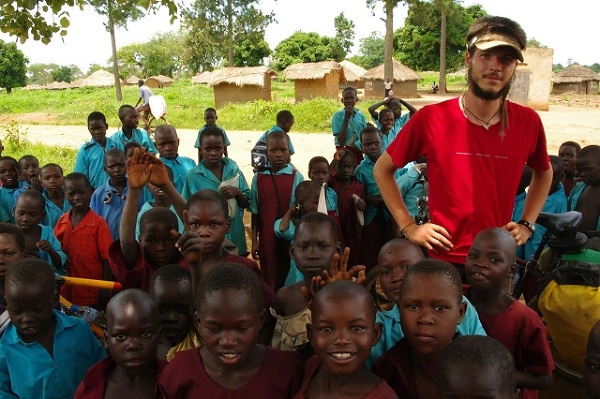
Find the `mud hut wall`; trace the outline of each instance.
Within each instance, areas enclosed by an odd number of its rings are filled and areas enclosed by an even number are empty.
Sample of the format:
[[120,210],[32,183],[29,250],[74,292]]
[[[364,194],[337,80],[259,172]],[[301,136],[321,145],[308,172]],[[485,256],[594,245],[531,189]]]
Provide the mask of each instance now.
[[553,83],[552,94],[586,94],[586,88],[587,82],[567,82],[563,83]]
[[587,81],[586,90],[586,94],[593,95],[597,95],[599,94],[598,87],[598,81]]
[[149,78],[145,81],[145,85],[151,88],[161,88],[163,87],[162,83],[158,80],[153,78]]
[[271,91],[270,78],[268,83],[263,87],[252,85],[237,86],[236,84],[224,83],[219,84],[214,87],[215,101],[216,108],[220,108],[227,103],[241,103],[248,102],[260,99],[267,101],[271,101]]
[[525,67],[530,73],[528,96],[527,104],[524,104],[536,110],[543,110],[547,111],[549,108],[549,100],[551,88],[552,68],[554,50],[550,48],[536,48],[532,47],[523,52],[524,57]]
[[[393,86],[394,96],[405,97],[417,97],[417,81],[415,80],[403,81],[403,82],[395,80]],[[385,93],[383,79],[365,79],[365,98],[383,98]]]
[[308,100],[313,98],[320,97],[336,99],[338,98],[339,77],[339,72],[333,70],[333,72],[326,74],[324,78],[318,79],[297,79],[294,84],[295,88],[295,98],[296,102],[304,100]]

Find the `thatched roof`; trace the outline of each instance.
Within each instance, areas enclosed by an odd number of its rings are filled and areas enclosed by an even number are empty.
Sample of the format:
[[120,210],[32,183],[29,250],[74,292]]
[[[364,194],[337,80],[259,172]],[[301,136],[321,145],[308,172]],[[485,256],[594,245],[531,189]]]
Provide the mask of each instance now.
[[125,80],[125,84],[128,85],[137,85],[140,79],[140,78],[134,75],[131,76]]
[[345,78],[347,82],[357,82],[363,80],[363,76],[367,71],[367,70],[347,60],[339,62],[343,69]]
[[553,76],[552,82],[557,83],[577,83],[587,81],[600,81],[600,75],[589,68],[583,66],[577,65],[571,65]]
[[71,85],[69,83],[65,82],[53,82],[43,87],[48,90],[62,90],[66,89],[71,88]]
[[340,81],[344,81],[344,72],[342,66],[338,63],[334,61],[324,61],[326,62],[308,63],[301,63],[293,64],[284,69],[282,73],[284,79],[295,80],[308,80],[321,79],[333,71],[337,70],[340,74]]
[[[421,80],[422,78],[413,70],[398,61],[393,58],[393,77],[395,81],[400,81]],[[363,79],[377,79],[384,80],[384,63],[378,66],[369,70],[363,75]]]
[[71,81],[71,86],[72,88],[76,88],[80,87],[82,82],[83,82],[84,79],[78,79],[76,80],[72,82]]
[[113,74],[110,72],[101,69],[96,71],[86,78],[80,83],[80,87],[100,87],[113,86],[115,82]]
[[248,85],[264,87],[265,75],[266,74],[270,76],[276,75],[276,73],[273,69],[263,66],[258,66],[256,67],[228,67],[213,71],[209,82],[209,86],[213,86],[224,83],[234,84],[238,86],[243,86]]
[[157,76],[152,76],[146,79],[146,81],[151,80],[156,80],[163,84],[168,83],[172,83],[175,81],[171,78],[163,75],[155,75]]
[[29,91],[44,89],[44,86],[42,86],[38,84],[31,84],[33,85],[28,85],[22,88],[22,90]]
[[191,83],[196,84],[204,83],[205,84],[209,82],[211,78],[211,72],[209,71],[203,71],[203,72],[191,78]]

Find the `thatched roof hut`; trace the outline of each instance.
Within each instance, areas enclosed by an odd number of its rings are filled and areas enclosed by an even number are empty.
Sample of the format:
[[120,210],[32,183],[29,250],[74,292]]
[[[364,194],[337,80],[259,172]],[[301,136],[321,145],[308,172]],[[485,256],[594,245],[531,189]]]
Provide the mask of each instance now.
[[133,75],[131,76],[124,81],[125,85],[130,86],[137,86],[140,79],[137,76]]
[[80,87],[102,87],[113,86],[115,82],[114,75],[110,72],[103,70],[97,70],[89,76],[81,81]]
[[[422,78],[413,70],[393,58],[393,91],[395,96],[406,97],[417,97],[417,81]],[[365,83],[365,98],[380,98],[384,96],[384,63],[367,71],[363,76]]]
[[191,82],[193,84],[207,84],[210,82],[211,78],[211,72],[209,71],[203,71],[203,72],[199,74],[192,77]]
[[45,87],[38,84],[31,84],[33,85],[28,85],[22,88],[22,90],[27,91],[31,91],[45,89],[43,88]]
[[365,69],[347,60],[339,62],[343,69],[345,81],[344,87],[347,86],[351,86],[357,88],[364,88],[364,82],[363,75],[368,71]]
[[589,68],[578,65],[571,65],[558,73],[552,78],[553,86],[552,93],[555,94],[571,93],[578,94],[589,94],[598,95],[598,84],[600,80],[600,75]]
[[263,66],[255,67],[228,67],[213,71],[209,82],[209,86],[214,87],[215,99],[215,104],[217,108],[229,102],[234,103],[239,103],[248,102],[259,99],[267,101],[271,100],[271,79],[276,73],[273,69]]
[[151,88],[161,88],[168,87],[172,85],[174,81],[172,78],[162,75],[158,75],[156,76],[152,76],[146,79],[145,84],[147,86]]
[[318,97],[330,98],[335,99],[339,97],[338,90],[340,82],[344,82],[344,71],[340,64],[334,61],[324,61],[326,62],[308,63],[299,63],[288,66],[282,73],[284,79],[294,80],[295,90],[295,98],[296,102],[306,99],[310,99]]
[[49,84],[48,83],[45,87],[44,85],[44,89],[49,90],[62,90],[71,88],[71,86],[69,83],[65,82],[53,82]]

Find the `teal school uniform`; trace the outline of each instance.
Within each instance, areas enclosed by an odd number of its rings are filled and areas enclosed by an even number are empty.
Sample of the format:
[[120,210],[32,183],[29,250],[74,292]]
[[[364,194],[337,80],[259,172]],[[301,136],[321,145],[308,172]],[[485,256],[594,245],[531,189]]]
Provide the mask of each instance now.
[[67,256],[62,249],[61,245],[57,238],[54,235],[53,229],[49,227],[40,224],[41,230],[40,240],[45,240],[49,241],[53,249],[57,252],[60,257],[62,264],[60,267],[52,263],[50,256],[47,252],[43,250],[39,249],[40,258],[48,263],[53,266],[56,274],[61,275],[66,275],[65,264],[67,260]]
[[46,189],[42,193],[45,199],[45,208],[46,214],[42,220],[42,224],[49,227],[53,229],[61,216],[66,213],[71,209],[71,206],[65,197],[63,201],[62,209],[60,208],[53,202],[48,198]]
[[[283,132],[285,133],[283,129],[276,125],[272,127],[271,127],[268,131],[262,134],[258,141],[258,142],[262,141],[266,141],[266,137],[272,133],[275,132]],[[292,156],[295,152],[293,144],[288,134],[288,142],[289,152]]]
[[345,111],[343,108],[342,110],[335,112],[332,118],[332,132],[334,136],[334,141],[336,146],[355,146],[360,149],[360,132],[366,127],[367,123],[365,115],[359,110],[355,108],[355,115],[351,116],[348,123],[346,140],[343,144],[339,142],[338,137],[341,131],[345,115]]
[[[198,133],[196,141],[194,145],[195,148],[201,148],[201,138],[203,131],[209,126],[205,124],[203,127],[202,126],[198,132]],[[224,143],[225,147],[229,146],[231,144],[225,131],[221,126],[216,125],[213,127],[215,127],[222,131],[224,138]]]
[[[291,205],[295,203],[295,196],[294,192],[298,184],[304,180],[303,176],[300,172],[296,170],[295,174],[293,173],[295,169],[290,163],[282,169],[273,175],[286,174],[290,175],[294,174],[294,179],[292,191],[291,199],[289,204],[282,204],[281,203],[282,207],[288,206],[283,211],[285,212]],[[253,178],[251,186],[251,192],[250,201],[248,209],[252,214],[258,214],[258,202],[257,181],[256,174],[269,174],[268,168],[256,173]]]
[[15,223],[13,213],[13,209],[15,205],[14,193],[22,187],[22,182],[19,182],[18,187],[12,188],[8,188],[4,186],[0,187],[0,215],[4,221],[14,224]]
[[116,142],[110,138],[106,138],[105,148],[103,147],[93,139],[82,146],[78,151],[73,171],[86,175],[93,189],[95,189],[104,184],[109,177],[104,168],[104,159],[105,151],[113,148],[117,148],[123,150],[123,146],[121,146]]
[[171,159],[160,157],[161,160],[165,165],[170,167],[173,173],[174,183],[175,187],[180,194],[182,192],[186,177],[190,170],[194,169],[197,166],[195,161],[188,157],[177,155],[175,158]]
[[159,153],[158,152],[147,131],[141,128],[137,128],[132,131],[132,135],[131,140],[127,138],[122,130],[119,131],[113,134],[110,138],[116,142],[119,148],[123,150],[125,145],[130,142],[136,142],[145,147],[147,151],[148,151],[155,155]]

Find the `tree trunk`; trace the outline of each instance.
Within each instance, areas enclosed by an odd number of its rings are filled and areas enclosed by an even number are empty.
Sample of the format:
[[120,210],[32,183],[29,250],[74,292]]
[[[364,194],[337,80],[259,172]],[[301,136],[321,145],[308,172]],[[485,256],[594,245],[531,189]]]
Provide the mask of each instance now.
[[440,44],[440,61],[439,94],[447,94],[446,79],[446,55],[447,33],[447,11],[445,5],[442,5],[441,10],[441,21]]
[[393,75],[394,75],[392,58],[393,54],[393,10],[398,0],[385,0],[385,8],[386,18],[385,22],[386,28],[385,40],[384,55],[384,82],[393,82]]
[[[115,83],[116,98],[119,102],[123,101],[119,74],[117,58],[117,53],[115,35],[115,30],[114,21],[111,15],[110,11],[110,5],[109,6],[108,20],[111,39],[112,54],[113,64],[113,72]],[[110,4],[109,0],[108,4]]]
[[227,34],[228,56],[228,63],[229,67],[234,67],[233,40],[233,9],[232,0],[227,0],[227,7],[228,25]]
[[7,87],[6,89],[6,93],[9,94],[13,93],[12,92],[12,88],[11,87]]

